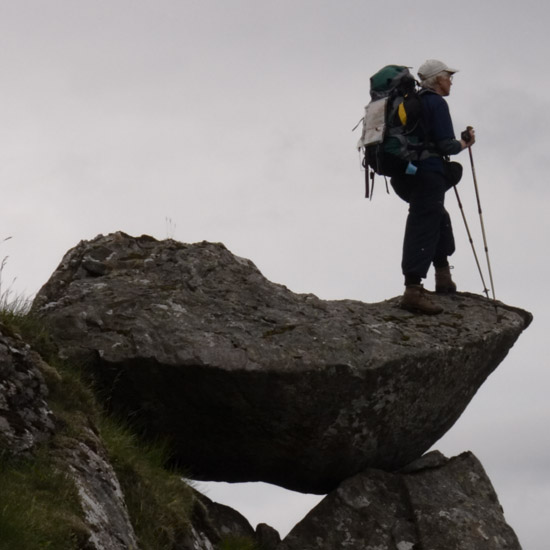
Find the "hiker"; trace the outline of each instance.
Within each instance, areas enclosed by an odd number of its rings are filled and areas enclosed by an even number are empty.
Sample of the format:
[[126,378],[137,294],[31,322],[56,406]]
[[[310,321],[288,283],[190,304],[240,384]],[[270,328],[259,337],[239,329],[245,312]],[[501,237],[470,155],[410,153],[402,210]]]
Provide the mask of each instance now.
[[422,139],[428,144],[429,156],[413,163],[417,169],[414,175],[406,174],[391,177],[391,184],[397,195],[409,204],[403,247],[402,270],[405,280],[405,290],[401,303],[402,308],[418,313],[437,314],[442,312],[443,308],[433,302],[422,285],[422,281],[426,276],[432,263],[435,269],[435,293],[456,293],[456,285],[452,279],[448,258],[456,250],[450,217],[444,206],[445,192],[458,183],[462,174],[462,166],[458,163],[449,161],[448,157],[459,153],[475,143],[475,132],[470,128],[462,134],[462,139],[456,140],[447,103],[444,98],[450,94],[453,76],[457,71],[438,60],[430,59],[419,68],[418,73],[422,90],[420,94],[422,109]]

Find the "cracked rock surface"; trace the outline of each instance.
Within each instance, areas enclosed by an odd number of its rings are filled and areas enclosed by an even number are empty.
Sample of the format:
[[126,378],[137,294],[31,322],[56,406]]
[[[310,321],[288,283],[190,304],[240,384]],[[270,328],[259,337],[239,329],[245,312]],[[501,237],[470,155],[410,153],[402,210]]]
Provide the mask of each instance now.
[[81,242],[69,252],[34,301],[33,310],[47,320],[62,356],[88,364],[112,408],[135,419],[151,436],[171,439],[175,460],[197,479],[228,481],[264,481],[295,490],[323,494],[335,489],[342,481],[368,468],[395,470],[418,458],[455,423],[482,383],[499,364],[532,318],[527,312],[469,294],[440,297],[446,313],[433,317],[415,316],[400,309],[396,298],[372,305],[352,300],[324,301],[311,294],[297,294],[266,279],[251,261],[234,256],[220,243],[185,244],[117,233]]

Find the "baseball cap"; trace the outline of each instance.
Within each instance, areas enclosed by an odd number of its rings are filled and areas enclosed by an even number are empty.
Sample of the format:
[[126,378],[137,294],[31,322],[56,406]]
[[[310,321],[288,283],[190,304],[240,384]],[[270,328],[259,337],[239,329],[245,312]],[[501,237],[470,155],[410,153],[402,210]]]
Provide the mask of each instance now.
[[449,67],[441,61],[433,59],[429,59],[419,67],[418,72],[418,76],[422,81],[426,80],[431,77],[435,76],[444,71],[453,74],[459,71]]

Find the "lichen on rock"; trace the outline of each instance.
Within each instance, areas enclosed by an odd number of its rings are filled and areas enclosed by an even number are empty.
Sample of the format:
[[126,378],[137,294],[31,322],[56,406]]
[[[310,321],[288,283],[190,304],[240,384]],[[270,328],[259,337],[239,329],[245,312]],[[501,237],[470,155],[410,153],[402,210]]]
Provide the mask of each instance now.
[[43,362],[39,355],[31,350],[21,339],[14,335],[9,335],[9,331],[0,324],[0,449],[12,455],[28,454],[40,443],[48,440],[55,430],[53,414],[47,403],[48,390],[41,369]]

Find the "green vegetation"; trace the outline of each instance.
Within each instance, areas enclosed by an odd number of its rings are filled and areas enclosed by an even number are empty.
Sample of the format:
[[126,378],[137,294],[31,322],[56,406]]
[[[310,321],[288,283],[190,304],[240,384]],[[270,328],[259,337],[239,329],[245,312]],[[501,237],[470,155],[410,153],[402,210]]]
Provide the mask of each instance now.
[[144,444],[121,422],[103,415],[99,423],[101,436],[107,448],[113,466],[123,489],[127,506],[142,550],[169,550],[175,547],[189,529],[189,518],[193,502],[192,490],[177,472],[166,470],[165,465],[168,458],[167,446],[162,444]]
[[230,536],[223,539],[218,546],[218,550],[259,550],[257,543],[252,539],[248,537],[244,536]]
[[[0,262],[0,310],[3,316],[5,314],[9,315],[10,313],[16,314],[24,311],[28,311],[31,302],[26,298],[20,295],[15,294],[12,288],[15,279],[7,286],[5,285],[3,276],[8,260],[8,256],[4,256]],[[11,239],[11,237],[8,237],[0,240],[0,244]]]
[[[188,530],[193,499],[192,490],[177,472],[166,470],[167,446],[144,444],[121,420],[110,417],[99,406],[92,390],[79,369],[58,359],[45,327],[29,311],[29,301],[20,299],[10,300],[10,294],[3,293],[0,284],[0,320],[3,332],[11,336],[19,335],[39,353],[46,362],[41,366],[50,392],[48,402],[59,424],[57,433],[31,457],[22,460],[0,454],[0,550],[75,550],[83,547],[89,535],[74,482],[64,468],[60,454],[62,449],[85,437],[85,428],[91,427],[98,431],[121,484],[133,526],[139,541],[140,550],[172,550]],[[250,550],[251,546],[241,546],[242,550]]]
[[45,447],[31,459],[11,459],[5,456],[0,459],[0,550],[39,550],[43,549],[62,550],[74,550],[82,547],[88,537],[88,532],[81,518],[82,514],[76,489],[71,479],[57,468]]

